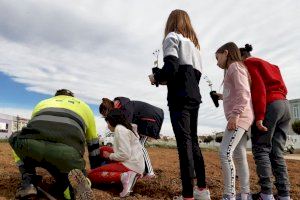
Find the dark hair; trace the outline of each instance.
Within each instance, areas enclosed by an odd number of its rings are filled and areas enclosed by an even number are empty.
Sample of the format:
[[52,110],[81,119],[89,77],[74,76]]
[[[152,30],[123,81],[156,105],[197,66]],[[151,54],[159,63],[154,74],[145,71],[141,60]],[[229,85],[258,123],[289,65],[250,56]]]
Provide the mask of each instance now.
[[105,118],[106,121],[110,123],[109,124],[113,127],[116,127],[118,125],[122,125],[133,132],[133,130],[132,126],[125,117],[125,116],[121,110],[117,109],[112,109]]
[[108,114],[114,107],[114,102],[107,98],[102,98],[102,102],[99,107],[99,111],[101,115],[102,114],[104,116]]
[[239,48],[242,58],[243,57],[247,58],[251,56],[250,52],[254,49],[253,48],[252,45],[248,44],[246,44],[244,48]]
[[224,53],[226,49],[228,52],[227,58],[226,62],[226,67],[225,65],[226,69],[228,66],[227,66],[229,61],[232,62],[242,62],[242,59],[240,51],[236,44],[233,42],[229,42],[225,44],[220,47],[216,52],[216,54],[219,53]]
[[71,91],[67,89],[60,89],[56,91],[55,96],[63,95],[68,96],[74,97],[74,93]]

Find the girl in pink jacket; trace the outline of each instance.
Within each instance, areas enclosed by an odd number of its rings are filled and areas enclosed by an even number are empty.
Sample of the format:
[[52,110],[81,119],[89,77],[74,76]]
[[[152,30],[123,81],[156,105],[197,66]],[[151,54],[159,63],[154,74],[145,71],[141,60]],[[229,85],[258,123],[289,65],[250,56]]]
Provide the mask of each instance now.
[[[254,119],[251,99],[250,86],[250,77],[246,67],[243,64],[239,49],[235,43],[229,42],[220,47],[216,52],[216,58],[218,62],[217,64],[220,68],[225,70],[223,93],[219,95],[220,99],[223,99],[224,112],[227,120],[227,124],[220,148],[220,156],[224,180],[224,191],[223,200],[236,200],[234,199],[250,200],[251,199],[249,180],[249,171],[246,153],[247,132]],[[235,188],[235,182],[236,172],[240,181],[241,191],[241,195],[236,195]]]

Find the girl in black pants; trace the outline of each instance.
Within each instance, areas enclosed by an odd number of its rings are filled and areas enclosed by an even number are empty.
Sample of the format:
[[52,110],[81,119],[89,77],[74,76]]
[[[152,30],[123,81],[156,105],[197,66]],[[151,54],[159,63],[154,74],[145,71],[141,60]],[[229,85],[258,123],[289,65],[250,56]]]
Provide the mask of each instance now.
[[[204,161],[199,146],[197,136],[197,123],[199,106],[201,102],[201,97],[198,84],[200,80],[202,68],[200,52],[200,46],[198,42],[197,37],[193,29],[188,15],[185,11],[179,10],[174,10],[170,14],[166,24],[163,45],[164,66],[157,72],[149,76],[151,84],[167,82],[168,92],[168,102],[173,130],[175,134],[179,156],[181,177],[182,181],[182,196],[173,199],[185,199],[210,200],[210,195],[208,189],[206,189]],[[196,173],[197,182],[197,186],[194,187],[193,181],[194,177],[194,173]]]

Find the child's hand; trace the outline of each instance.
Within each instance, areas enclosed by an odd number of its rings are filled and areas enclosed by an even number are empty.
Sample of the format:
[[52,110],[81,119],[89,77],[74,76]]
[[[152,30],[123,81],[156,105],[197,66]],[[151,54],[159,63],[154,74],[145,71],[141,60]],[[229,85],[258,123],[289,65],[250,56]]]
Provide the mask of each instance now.
[[269,131],[268,130],[268,128],[263,125],[263,120],[258,120],[257,122],[256,120],[256,125],[258,129],[259,130],[263,132]]
[[109,158],[109,157],[111,153],[107,152],[108,151],[103,151],[103,157],[105,158]]
[[148,76],[150,81],[152,85],[154,85],[156,81],[154,78],[154,74],[152,74]]
[[217,93],[214,94],[217,96],[218,96],[218,100],[223,100],[223,94]]
[[238,117],[230,117],[230,119],[228,121],[227,125],[227,129],[230,131],[236,130],[237,128]]

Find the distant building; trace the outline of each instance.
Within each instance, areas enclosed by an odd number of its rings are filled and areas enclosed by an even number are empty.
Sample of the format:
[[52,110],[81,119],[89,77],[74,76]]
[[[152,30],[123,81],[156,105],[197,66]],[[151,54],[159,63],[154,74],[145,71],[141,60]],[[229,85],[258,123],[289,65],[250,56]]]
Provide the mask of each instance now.
[[[292,117],[291,121],[291,126],[292,124],[293,122],[297,120],[300,120],[300,100],[299,98],[297,99],[289,100],[291,113]],[[292,135],[296,134],[292,129],[292,125],[291,127],[290,125],[290,129],[289,133]]]
[[4,114],[0,114],[0,139],[4,139],[9,137],[12,133],[13,120],[13,116],[8,115]]
[[14,116],[0,113],[0,139],[5,139],[9,138],[9,137],[12,133],[22,129],[25,125],[26,126],[29,120],[24,118],[22,118],[18,116]]

